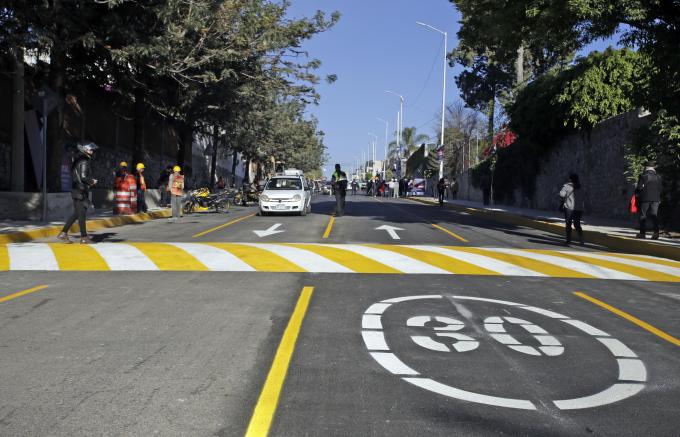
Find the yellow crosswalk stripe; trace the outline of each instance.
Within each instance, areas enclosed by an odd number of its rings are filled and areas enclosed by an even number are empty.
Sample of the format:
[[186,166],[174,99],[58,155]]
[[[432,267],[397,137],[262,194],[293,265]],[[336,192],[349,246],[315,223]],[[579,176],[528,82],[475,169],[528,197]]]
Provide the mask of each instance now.
[[9,261],[9,253],[6,245],[0,245],[0,271],[8,271],[10,266]]
[[671,267],[680,268],[680,262],[674,261],[668,259],[642,256],[630,254],[614,253],[606,253],[606,255],[615,257],[620,258],[652,263]]
[[90,271],[106,271],[110,270],[109,266],[97,251],[88,245],[73,244],[51,243],[49,245],[54,254],[60,269],[61,270]]
[[450,272],[456,274],[479,275],[501,275],[498,273],[473,264],[451,258],[435,253],[409,247],[389,245],[369,245],[380,249],[392,251],[407,256]]
[[366,257],[362,255],[335,247],[309,244],[290,244],[291,246],[310,251],[315,253],[350,269],[357,273],[373,273],[396,274],[401,273],[400,271]]
[[532,252],[539,253],[544,253],[568,259],[579,261],[593,265],[603,267],[637,276],[644,279],[652,281],[673,282],[680,282],[680,277],[669,275],[664,273],[626,264],[586,256],[582,256],[572,253],[567,253],[554,251],[536,250],[532,250]]
[[583,273],[568,269],[549,263],[535,260],[514,255],[507,254],[476,248],[456,246],[447,247],[454,250],[467,252],[485,256],[514,265],[553,277],[580,278],[594,278],[594,277]]
[[156,264],[160,270],[181,271],[205,271],[209,270],[206,266],[183,250],[175,246],[163,243],[128,243],[139,250]]
[[307,272],[303,268],[267,250],[251,246],[233,243],[208,243],[212,246],[225,250],[229,252],[251,266],[258,271],[273,272]]

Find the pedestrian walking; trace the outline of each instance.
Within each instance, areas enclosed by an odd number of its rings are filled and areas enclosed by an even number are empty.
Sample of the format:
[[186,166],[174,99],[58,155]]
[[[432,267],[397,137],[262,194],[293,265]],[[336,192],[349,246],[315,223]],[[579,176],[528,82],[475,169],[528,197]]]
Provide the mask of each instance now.
[[656,172],[656,161],[648,161],[645,165],[645,170],[640,176],[637,183],[635,191],[639,208],[639,233],[635,236],[642,239],[646,238],[646,222],[649,217],[652,221],[653,233],[651,238],[655,240],[659,238],[659,228],[658,211],[661,199],[662,185],[661,177]]
[[366,188],[366,195],[369,196],[372,194],[373,184],[372,178],[367,181]]
[[578,174],[574,173],[569,175],[569,182],[565,183],[559,193],[563,206],[565,221],[566,238],[565,245],[571,244],[572,227],[572,223],[578,234],[580,244],[584,245],[583,232],[581,225],[581,221],[585,207],[584,194],[580,182]]
[[161,171],[157,184],[159,188],[160,194],[160,207],[168,207],[170,203],[170,194],[168,188],[169,177],[173,172],[173,165],[167,165],[166,168]]
[[450,185],[450,191],[452,198],[452,200],[455,200],[457,198],[458,188],[458,182],[456,178],[454,177],[451,182]]
[[145,201],[145,194],[147,190],[146,180],[144,175],[145,167],[143,163],[138,163],[136,166],[136,175],[135,175],[137,191],[137,212],[141,212],[145,213],[149,210]]
[[90,203],[89,196],[91,187],[97,183],[97,179],[91,178],[91,167],[90,162],[94,153],[98,146],[91,142],[84,142],[77,145],[78,153],[73,162],[71,167],[72,179],[72,189],[71,194],[74,210],[57,237],[59,241],[68,244],[72,243],[68,235],[69,230],[77,219],[81,236],[80,241],[81,244],[90,244],[93,242],[86,229],[86,216]]
[[335,195],[336,201],[336,211],[335,216],[339,217],[344,215],[344,210],[345,200],[347,185],[347,177],[345,172],[341,170],[340,164],[335,164],[335,170],[332,176],[331,181]]
[[184,175],[182,175],[180,166],[176,165],[173,168],[173,173],[169,176],[168,190],[171,195],[172,220],[176,220],[183,215],[182,208],[182,201],[184,193]]
[[356,195],[358,187],[358,181],[357,183],[356,179],[353,179],[351,183],[352,195]]
[[443,206],[444,202],[445,193],[447,185],[445,180],[444,178],[440,178],[437,184],[438,198],[438,199],[440,206]]

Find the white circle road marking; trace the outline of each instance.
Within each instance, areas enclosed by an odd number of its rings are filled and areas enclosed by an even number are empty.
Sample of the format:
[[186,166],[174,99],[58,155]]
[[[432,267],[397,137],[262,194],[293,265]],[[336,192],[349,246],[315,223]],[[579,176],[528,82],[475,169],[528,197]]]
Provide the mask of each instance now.
[[[561,321],[595,338],[615,357],[619,368],[618,381],[603,391],[590,395],[571,399],[551,401],[557,408],[565,410],[592,408],[618,402],[633,396],[644,389],[647,378],[647,372],[644,364],[631,349],[605,332],[586,323],[555,312],[536,307],[508,301],[468,296],[449,296],[454,299],[480,301],[515,307]],[[381,319],[383,314],[395,304],[416,300],[431,299],[443,299],[443,295],[419,295],[387,299],[372,305],[365,312],[362,321],[362,336],[365,344],[371,355],[380,365],[391,373],[402,377],[404,381],[433,392],[449,397],[482,404],[511,408],[535,410],[537,406],[530,400],[506,398],[465,391],[436,381],[426,377],[421,377],[418,371],[410,367],[390,351],[384,336]],[[485,327],[493,338],[514,350],[532,355],[556,356],[561,354],[564,348],[559,341],[542,328],[524,319],[492,316],[485,319]],[[480,344],[474,339],[463,334],[449,332],[461,330],[464,324],[456,319],[445,317],[416,316],[408,319],[407,326],[424,327],[429,322],[433,320],[448,326],[436,328],[436,336],[452,338],[459,340],[451,345],[459,352],[473,351]],[[531,346],[523,345],[514,338],[506,333],[503,326],[505,322],[520,325],[537,339],[542,346],[537,349]],[[411,336],[412,340],[417,344],[428,349],[440,352],[451,352],[448,346],[426,336]]]

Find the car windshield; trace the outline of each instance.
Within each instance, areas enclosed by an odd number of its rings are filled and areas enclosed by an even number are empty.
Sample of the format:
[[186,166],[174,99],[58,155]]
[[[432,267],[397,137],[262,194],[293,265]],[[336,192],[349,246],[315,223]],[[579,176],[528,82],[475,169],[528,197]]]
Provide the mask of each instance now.
[[302,185],[300,179],[296,178],[274,178],[269,181],[266,186],[264,190],[302,190]]

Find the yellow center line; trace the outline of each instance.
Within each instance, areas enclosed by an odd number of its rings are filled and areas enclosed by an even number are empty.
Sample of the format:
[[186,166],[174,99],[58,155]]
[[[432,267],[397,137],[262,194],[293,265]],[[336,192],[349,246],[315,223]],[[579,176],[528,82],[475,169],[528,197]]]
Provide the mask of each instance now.
[[0,297],[0,303],[2,303],[28,294],[42,290],[48,287],[48,285],[41,285],[21,291],[4,297]]
[[469,241],[460,236],[453,232],[443,227],[433,223],[431,223],[432,226],[448,234],[461,241],[465,243],[468,243]]
[[214,231],[222,229],[231,225],[247,219],[252,217],[256,215],[256,213],[253,213],[228,222],[200,233],[193,235],[192,238],[195,238],[203,236]]
[[661,338],[677,346],[680,346],[680,340],[649,324],[633,316],[606,303],[581,292],[574,292],[574,294],[616,314],[648,331]]
[[300,329],[312,295],[314,287],[307,286],[303,288],[277,350],[276,354],[250,421],[245,437],[266,437],[268,433],[275,414],[281,392]]
[[327,239],[330,235],[334,222],[334,217],[332,216],[330,216],[329,221],[322,238],[325,239]]

